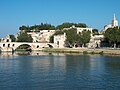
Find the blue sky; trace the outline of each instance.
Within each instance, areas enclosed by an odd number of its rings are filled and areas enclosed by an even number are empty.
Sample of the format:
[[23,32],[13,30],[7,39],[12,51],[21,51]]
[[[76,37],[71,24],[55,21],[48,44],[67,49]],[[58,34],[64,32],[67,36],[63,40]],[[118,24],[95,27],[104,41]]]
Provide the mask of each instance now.
[[55,25],[55,26],[63,23],[64,22],[86,23],[89,27],[96,28],[100,30],[107,24],[110,23],[113,18],[113,14],[115,13],[118,20],[119,22],[120,20],[120,0],[0,0],[0,38],[4,37],[8,34],[13,34],[15,35],[19,30],[18,31],[19,26],[24,25],[29,25],[40,24],[41,22],[45,23],[49,23]]

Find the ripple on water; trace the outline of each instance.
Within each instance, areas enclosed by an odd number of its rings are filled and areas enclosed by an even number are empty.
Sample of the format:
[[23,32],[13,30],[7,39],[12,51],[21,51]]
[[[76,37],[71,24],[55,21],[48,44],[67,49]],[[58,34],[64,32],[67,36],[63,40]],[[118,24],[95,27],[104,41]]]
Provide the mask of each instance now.
[[116,57],[112,58],[109,56],[92,56],[72,55],[68,54],[70,55],[59,56],[55,55],[56,56],[51,55],[43,56],[17,56],[13,58],[7,58],[0,57],[0,89],[3,90],[105,90],[118,90],[120,87],[120,61],[120,57]]

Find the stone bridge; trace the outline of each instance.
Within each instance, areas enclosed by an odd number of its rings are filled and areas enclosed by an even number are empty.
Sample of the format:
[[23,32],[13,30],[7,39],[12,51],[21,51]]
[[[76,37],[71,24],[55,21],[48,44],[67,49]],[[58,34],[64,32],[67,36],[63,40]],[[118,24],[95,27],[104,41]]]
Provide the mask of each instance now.
[[52,47],[56,46],[52,43],[35,43],[21,42],[0,42],[0,50],[3,51],[12,51],[16,50],[19,46],[24,45],[29,45],[31,50],[34,50],[32,51],[37,50],[41,50],[43,48],[52,46]]

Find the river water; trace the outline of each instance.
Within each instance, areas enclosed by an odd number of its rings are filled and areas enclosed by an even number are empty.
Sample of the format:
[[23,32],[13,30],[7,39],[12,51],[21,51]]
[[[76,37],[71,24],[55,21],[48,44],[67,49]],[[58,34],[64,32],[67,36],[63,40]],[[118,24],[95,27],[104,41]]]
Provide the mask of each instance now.
[[120,88],[120,56],[109,56],[91,55],[69,54],[49,53],[40,52],[30,53],[13,53],[15,54],[8,52],[10,53],[1,53],[0,56],[0,90],[119,90]]

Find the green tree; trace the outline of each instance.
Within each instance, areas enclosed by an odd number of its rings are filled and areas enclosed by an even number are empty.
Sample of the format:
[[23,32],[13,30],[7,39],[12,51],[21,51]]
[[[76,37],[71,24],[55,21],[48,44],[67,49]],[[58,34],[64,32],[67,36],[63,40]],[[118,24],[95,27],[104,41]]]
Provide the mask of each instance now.
[[29,27],[30,26],[26,26],[24,25],[20,27],[19,26],[19,30],[30,30]]
[[93,35],[99,35],[98,29],[93,29],[92,31]]
[[91,36],[91,32],[86,30],[83,30],[81,34],[81,40],[83,41],[81,41],[84,47],[85,45],[86,47],[86,43],[89,43]]
[[67,30],[65,31],[67,36],[67,40],[65,41],[69,42],[69,44],[73,46],[77,41],[78,40],[77,29],[69,29],[71,30]]
[[54,35],[53,35],[51,36],[50,37],[50,43],[54,43]]
[[29,36],[26,31],[22,31],[18,34],[17,38],[17,42],[32,42],[33,40],[30,34]]
[[15,36],[13,35],[9,35],[11,40],[13,41],[11,42],[15,42],[16,40]]
[[83,23],[79,23],[74,25],[77,27],[81,27],[84,28],[89,27],[85,24]]
[[59,25],[55,28],[62,30],[64,28],[69,28],[73,26],[78,27],[86,28],[88,26],[86,24],[82,23],[77,23],[79,24],[75,23],[71,23],[68,22],[64,23],[60,25]]
[[86,30],[82,31],[82,32],[78,34],[78,38],[77,42],[83,46],[81,47],[86,47],[86,44],[89,43],[91,36],[91,32]]
[[110,28],[105,31],[104,35],[107,40],[111,43],[113,44],[113,45],[115,49],[118,42],[119,44],[120,40],[120,28],[119,30],[116,26],[116,28]]
[[19,30],[26,30],[28,32],[33,31],[34,29],[34,31],[47,30],[55,30],[56,29],[55,26],[54,26],[50,24],[44,23],[46,24],[42,23],[39,25],[28,26],[22,25],[24,26],[19,27]]

